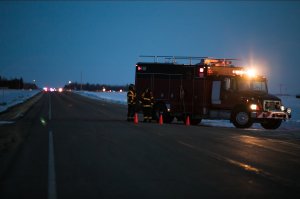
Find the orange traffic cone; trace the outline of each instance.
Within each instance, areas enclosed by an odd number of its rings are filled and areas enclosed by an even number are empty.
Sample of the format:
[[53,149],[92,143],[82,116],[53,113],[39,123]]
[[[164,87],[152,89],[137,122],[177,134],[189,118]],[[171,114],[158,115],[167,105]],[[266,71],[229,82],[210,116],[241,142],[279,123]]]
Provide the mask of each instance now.
[[190,120],[189,116],[187,116],[186,120],[186,124],[185,122],[186,126],[188,126],[190,125]]
[[159,119],[159,124],[162,125],[163,123],[163,118],[161,113]]
[[136,112],[134,115],[134,123],[137,124],[138,124],[138,114]]

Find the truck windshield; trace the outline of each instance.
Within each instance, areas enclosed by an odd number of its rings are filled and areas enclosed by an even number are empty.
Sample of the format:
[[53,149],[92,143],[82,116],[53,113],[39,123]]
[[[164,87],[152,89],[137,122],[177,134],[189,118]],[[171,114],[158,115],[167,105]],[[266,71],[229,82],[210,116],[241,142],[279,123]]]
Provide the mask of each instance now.
[[267,92],[267,86],[265,81],[264,80],[248,79],[239,79],[238,82],[238,90],[243,91],[256,91]]

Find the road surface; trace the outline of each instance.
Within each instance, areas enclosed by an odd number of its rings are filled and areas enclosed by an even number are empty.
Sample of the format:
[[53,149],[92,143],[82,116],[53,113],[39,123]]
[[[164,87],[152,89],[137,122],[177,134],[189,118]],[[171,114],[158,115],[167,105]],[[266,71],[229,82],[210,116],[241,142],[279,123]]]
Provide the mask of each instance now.
[[266,131],[259,129],[243,130],[232,128],[199,126],[186,126],[181,123],[164,124],[160,125],[156,123],[140,123],[136,124],[125,121],[126,117],[126,106],[89,99],[69,92],[63,93],[44,93],[41,98],[27,113],[23,118],[14,123],[0,126],[0,131],[15,134],[12,145],[1,151],[0,161],[10,160],[9,164],[0,177],[0,198],[39,198],[59,199],[66,198],[173,198],[300,198],[300,141],[290,136],[286,136],[284,130]]

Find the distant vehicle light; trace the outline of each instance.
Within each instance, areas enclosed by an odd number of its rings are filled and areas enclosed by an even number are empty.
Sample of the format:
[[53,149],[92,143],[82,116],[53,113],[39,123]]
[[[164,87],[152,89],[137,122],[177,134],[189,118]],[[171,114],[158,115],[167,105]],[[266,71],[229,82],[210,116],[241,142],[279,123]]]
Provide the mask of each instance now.
[[47,89],[49,88],[45,87],[42,89],[46,92],[49,90]]
[[50,92],[54,92],[56,90],[54,88],[50,88]]
[[288,114],[291,114],[292,111],[291,108],[287,108],[286,111]]
[[120,88],[119,92],[123,92],[122,88],[121,90]]
[[63,92],[63,88],[59,88],[58,90],[59,92]]

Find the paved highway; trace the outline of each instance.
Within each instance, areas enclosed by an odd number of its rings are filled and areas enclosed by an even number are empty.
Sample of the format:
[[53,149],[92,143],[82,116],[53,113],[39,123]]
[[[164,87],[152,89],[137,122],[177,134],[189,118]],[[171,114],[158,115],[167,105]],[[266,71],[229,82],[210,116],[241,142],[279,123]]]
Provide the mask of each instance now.
[[136,124],[125,121],[127,107],[123,105],[111,104],[82,97],[72,93],[44,93],[41,98],[27,113],[24,117],[13,124],[0,126],[0,131],[13,134],[12,145],[1,151],[0,158],[1,164],[10,159],[9,164],[0,177],[0,198],[39,198],[59,199],[64,198],[173,198],[300,198],[300,140],[285,135],[285,131],[243,130],[232,128],[197,126],[186,126],[181,123],[166,124],[160,125],[156,123],[141,123]]

